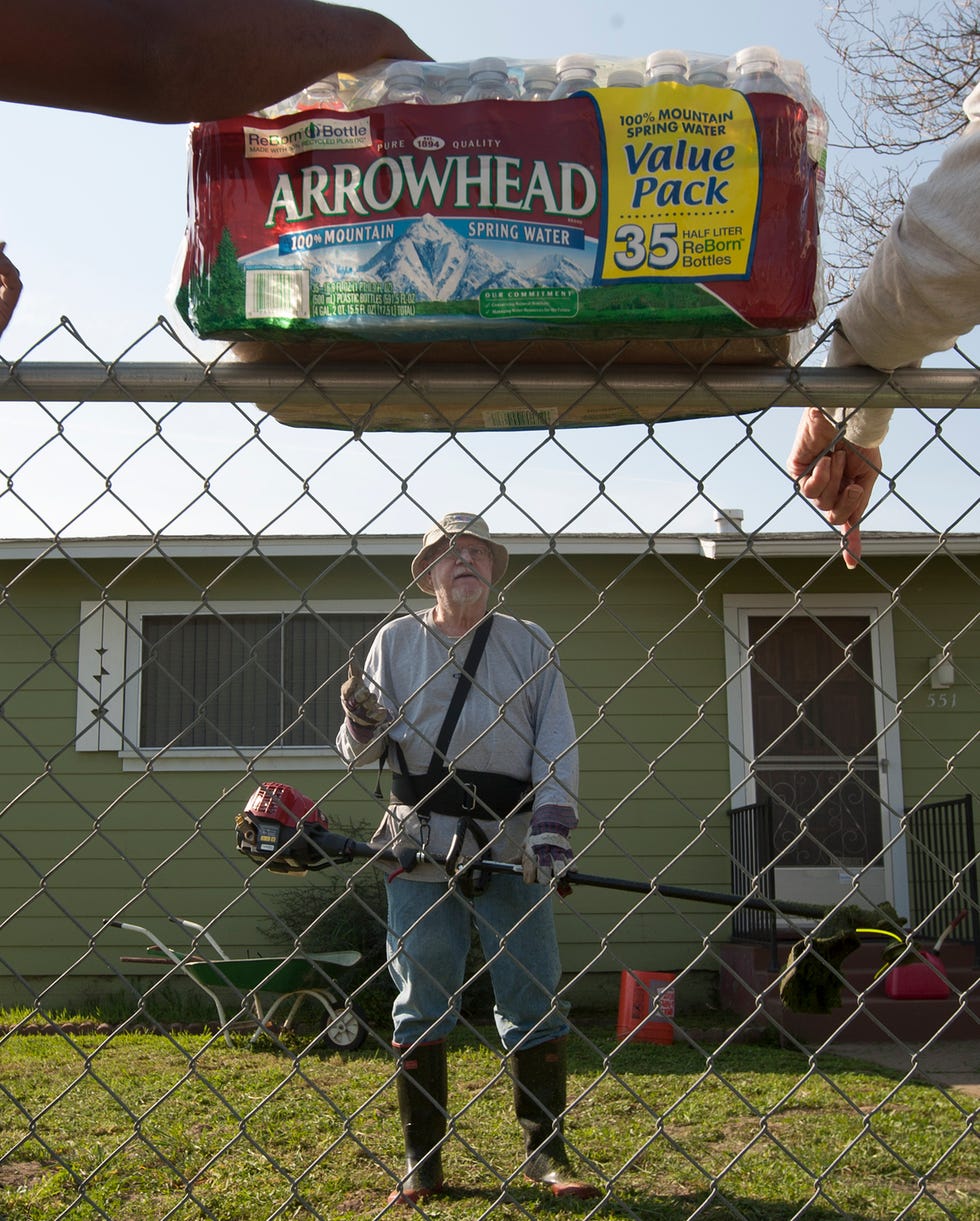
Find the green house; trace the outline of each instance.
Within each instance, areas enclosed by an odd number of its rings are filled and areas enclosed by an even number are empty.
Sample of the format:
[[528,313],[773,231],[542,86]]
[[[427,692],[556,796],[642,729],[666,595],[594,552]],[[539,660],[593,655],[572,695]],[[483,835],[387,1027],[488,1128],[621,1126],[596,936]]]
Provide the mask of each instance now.
[[[975,631],[980,535],[867,535],[865,564],[852,574],[834,557],[830,535],[746,535],[731,510],[712,534],[503,536],[512,556],[500,609],[541,624],[556,641],[580,739],[581,781],[577,866],[582,872],[726,894],[754,871],[733,839],[732,811],[765,804],[773,811],[774,895],[815,904],[889,901],[918,920],[930,915],[913,893],[905,811],[980,790],[980,645]],[[235,849],[235,816],[262,779],[290,783],[317,800],[333,826],[365,839],[381,816],[377,769],[351,771],[335,754],[339,683],[385,617],[428,602],[409,582],[414,536],[125,538],[1,543],[0,664],[2,675],[0,830],[0,1005],[65,1004],[116,985],[133,938],[108,923],[121,920],[166,932],[172,915],[205,923],[232,956],[270,952],[265,927],[295,879],[258,870]],[[615,1006],[622,970],[674,972],[691,1005],[716,1003],[725,948],[737,933],[729,904],[581,886],[556,904],[569,995],[579,1004]]]

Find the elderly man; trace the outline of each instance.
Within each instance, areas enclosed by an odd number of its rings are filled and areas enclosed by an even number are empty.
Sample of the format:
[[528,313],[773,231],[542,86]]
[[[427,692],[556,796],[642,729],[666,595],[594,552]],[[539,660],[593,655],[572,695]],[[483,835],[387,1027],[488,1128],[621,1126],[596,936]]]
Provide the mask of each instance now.
[[537,625],[487,610],[491,587],[504,576],[509,555],[477,515],[453,512],[426,534],[411,569],[418,586],[436,599],[432,609],[398,618],[381,628],[368,653],[363,674],[354,667],[343,689],[345,721],[336,741],[342,757],[359,766],[387,757],[393,771],[391,803],[372,843],[445,856],[454,838],[465,827],[464,857],[486,852],[494,859],[523,863],[523,875],[469,873],[469,886],[431,861],[390,877],[388,886],[389,968],[396,987],[393,1044],[399,1055],[398,1096],[406,1149],[406,1174],[391,1201],[411,1205],[443,1188],[441,1146],[446,1134],[447,1069],[445,1040],[456,1023],[474,917],[495,994],[494,1017],[513,1077],[515,1109],[526,1143],[525,1175],[561,1196],[595,1196],[596,1189],[571,1177],[561,1130],[566,1094],[567,1005],[556,1001],[560,964],[548,887],[573,856],[568,836],[574,826],[578,768],[575,732],[552,641]]

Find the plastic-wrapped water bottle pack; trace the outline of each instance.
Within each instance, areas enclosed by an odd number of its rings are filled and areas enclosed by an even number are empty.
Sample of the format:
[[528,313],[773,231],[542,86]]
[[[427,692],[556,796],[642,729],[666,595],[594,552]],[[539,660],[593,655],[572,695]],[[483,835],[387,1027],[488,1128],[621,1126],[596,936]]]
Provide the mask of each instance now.
[[637,60],[572,53],[547,62],[484,57],[454,64],[395,62],[327,79],[267,111],[191,128],[191,207],[179,306],[198,335],[258,339],[354,338],[387,341],[660,338],[786,334],[807,326],[818,313],[820,200],[827,125],[802,65],[767,47],[749,47],[727,56],[658,49]]

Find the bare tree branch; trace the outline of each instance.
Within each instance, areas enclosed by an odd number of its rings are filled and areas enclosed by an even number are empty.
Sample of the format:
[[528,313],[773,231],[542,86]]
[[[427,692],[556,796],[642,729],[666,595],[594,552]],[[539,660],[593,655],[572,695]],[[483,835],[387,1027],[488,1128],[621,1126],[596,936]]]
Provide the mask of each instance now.
[[[831,311],[850,293],[900,208],[925,158],[909,160],[917,152],[926,153],[954,137],[965,123],[961,104],[980,74],[980,0],[921,0],[898,12],[877,0],[834,0],[819,30],[844,69],[840,102],[849,127],[835,135],[834,146],[843,151],[870,151],[878,155],[880,167],[866,174],[845,164],[843,172],[832,173],[828,185],[824,221],[828,282],[828,306]],[[902,158],[901,164],[889,163],[884,158]]]

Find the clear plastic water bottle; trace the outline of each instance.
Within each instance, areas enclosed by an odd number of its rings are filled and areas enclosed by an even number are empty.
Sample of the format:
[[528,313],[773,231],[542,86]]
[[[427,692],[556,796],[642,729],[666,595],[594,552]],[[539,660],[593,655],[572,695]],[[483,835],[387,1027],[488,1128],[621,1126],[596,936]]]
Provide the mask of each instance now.
[[380,104],[386,87],[385,73],[373,71],[355,75],[352,89],[348,89],[348,109],[352,111],[367,109]]
[[487,57],[474,60],[469,66],[469,86],[462,101],[489,100],[495,99],[506,100],[515,100],[518,95],[516,87],[510,79],[506,62],[498,58]]
[[688,80],[691,85],[696,84],[719,88],[726,88],[729,84],[729,76],[727,59],[721,58],[707,58],[694,61],[689,68]]
[[456,64],[446,64],[444,65],[427,65],[426,82],[426,92],[434,104],[453,104],[462,101],[470,83],[468,70],[465,66]]
[[829,135],[829,122],[825,111],[819,101],[812,93],[808,76],[804,65],[798,61],[784,60],[782,67],[782,75],[789,85],[792,96],[802,103],[807,111],[808,150],[812,158],[819,163],[825,157]]
[[520,96],[523,101],[545,101],[550,99],[556,86],[557,76],[555,67],[547,64],[532,64],[525,67],[523,87]]
[[750,46],[736,52],[734,80],[732,87],[741,93],[767,93],[793,95],[791,87],[781,74],[781,59],[777,50],[769,46]]
[[825,111],[819,101],[812,93],[808,76],[804,64],[794,60],[784,60],[782,66],[782,74],[790,87],[792,94],[807,110],[807,153],[816,166],[818,212],[822,210],[825,186],[827,153],[829,137],[829,122]]
[[607,87],[623,87],[627,88],[642,87],[645,83],[644,73],[638,69],[624,66],[613,68],[609,73],[606,82]]
[[665,82],[673,82],[683,84],[688,84],[688,57],[684,52],[673,49],[652,52],[647,58],[646,65],[645,79],[647,84],[653,84]]
[[341,97],[336,80],[331,77],[321,81],[313,83],[301,92],[296,99],[296,110],[324,109],[336,111],[346,111],[347,107]]
[[430,100],[426,88],[424,70],[421,63],[410,61],[396,61],[389,66],[385,73],[385,89],[380,101],[385,104],[394,103],[429,104]]
[[576,91],[597,88],[597,67],[595,57],[591,55],[574,53],[561,57],[557,62],[557,81],[550,100],[557,100],[568,97]]

